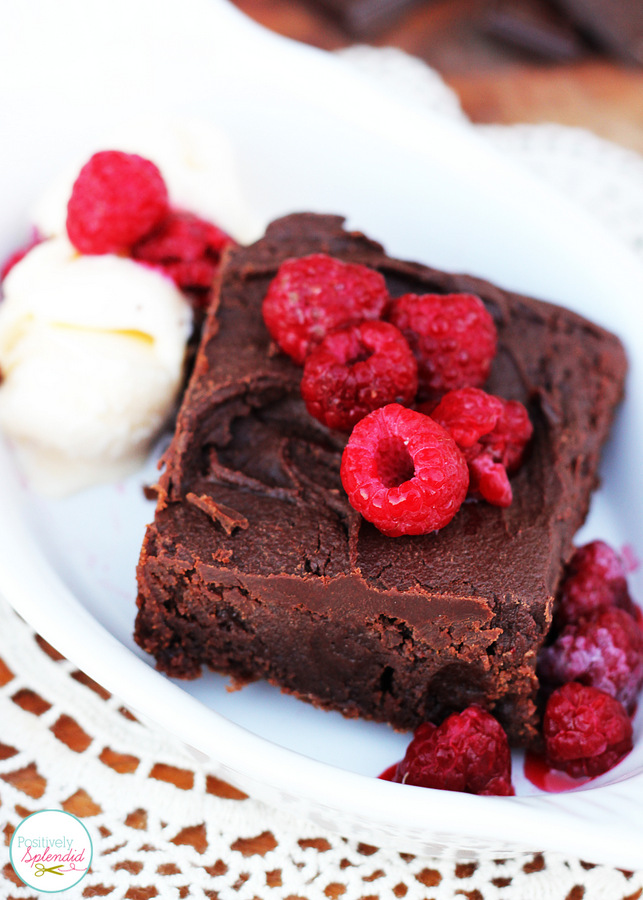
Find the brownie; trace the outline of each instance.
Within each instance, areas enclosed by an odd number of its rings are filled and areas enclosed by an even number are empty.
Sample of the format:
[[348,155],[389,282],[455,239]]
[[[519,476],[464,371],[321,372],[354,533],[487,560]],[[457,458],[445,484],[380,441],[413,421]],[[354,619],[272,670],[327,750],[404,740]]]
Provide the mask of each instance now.
[[[381,246],[358,233],[345,232],[341,217],[298,214],[275,221],[256,245],[231,251],[226,258],[172,442],[164,457],[154,521],[147,529],[138,569],[138,612],[134,637],[168,675],[193,679],[204,666],[231,675],[238,684],[262,678],[323,708],[389,722],[406,730],[477,702],[495,713],[514,744],[528,744],[537,733],[535,657],[549,630],[555,588],[596,484],[600,453],[623,389],[627,361],[618,338],[568,310],[499,289],[484,281],[386,257]],[[486,389],[526,404],[536,430],[525,463],[512,479],[514,502],[505,510],[476,500],[466,502],[447,528],[427,535],[387,538],[350,508],[339,479],[339,464],[346,437],[328,430],[307,414],[299,393],[301,369],[272,345],[261,315],[262,297],[282,260],[315,252],[374,267],[384,275],[391,294],[469,292],[479,294],[496,322],[500,345]]]

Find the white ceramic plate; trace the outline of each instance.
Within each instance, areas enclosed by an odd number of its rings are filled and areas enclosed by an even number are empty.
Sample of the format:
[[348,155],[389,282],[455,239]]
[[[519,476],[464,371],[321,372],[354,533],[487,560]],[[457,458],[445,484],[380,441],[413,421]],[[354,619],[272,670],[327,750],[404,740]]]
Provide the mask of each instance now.
[[[639,460],[643,439],[643,332],[639,315],[643,273],[636,260],[586,217],[495,154],[463,127],[412,110],[380,94],[333,57],[267,34],[220,0],[113,0],[109,5],[93,0],[23,0],[0,9],[0,119],[8,136],[0,148],[0,255],[12,248],[28,228],[27,211],[51,176],[112,126],[140,111],[166,116],[195,114],[221,123],[234,142],[248,191],[263,221],[296,209],[345,213],[352,225],[383,241],[390,253],[454,270],[465,270],[572,307],[616,331],[624,339],[632,363],[626,400],[604,460],[604,481],[580,539],[602,537],[643,557],[643,490]],[[193,683],[174,683],[157,673],[131,639],[134,615],[135,566],[144,527],[154,510],[140,492],[152,469],[120,485],[93,489],[68,500],[48,503],[29,494],[4,448],[0,464],[0,589],[17,610],[47,639],[86,672],[144,716],[164,725],[197,751],[208,755],[224,777],[269,803],[282,804],[324,826],[369,842],[419,852],[496,856],[522,850],[550,849],[629,868],[643,866],[643,714],[636,717],[636,749],[614,770],[581,791],[556,795],[539,793],[523,777],[520,756],[515,761],[516,798],[484,798],[389,784],[373,777],[401,756],[408,739],[381,725],[343,720],[339,715],[317,711],[260,683],[229,694],[223,679],[211,674]],[[631,587],[642,597],[640,576],[634,574]]]

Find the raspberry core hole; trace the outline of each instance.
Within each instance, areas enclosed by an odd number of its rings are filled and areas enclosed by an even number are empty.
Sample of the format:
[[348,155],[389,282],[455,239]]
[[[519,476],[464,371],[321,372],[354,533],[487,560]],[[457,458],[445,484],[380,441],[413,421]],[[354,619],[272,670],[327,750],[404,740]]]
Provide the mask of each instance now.
[[346,360],[346,366],[352,366],[358,363],[367,361],[369,359],[373,356],[373,351],[367,348],[361,347],[356,353]]
[[384,437],[379,441],[376,453],[377,474],[382,483],[387,489],[397,487],[413,478],[415,473],[415,468],[413,460],[402,438],[395,435]]

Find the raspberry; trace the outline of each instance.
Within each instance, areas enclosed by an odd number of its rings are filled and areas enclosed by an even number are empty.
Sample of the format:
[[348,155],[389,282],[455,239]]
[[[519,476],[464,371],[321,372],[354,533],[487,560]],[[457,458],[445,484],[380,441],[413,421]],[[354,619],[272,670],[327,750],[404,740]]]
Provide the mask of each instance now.
[[574,777],[595,777],[614,767],[633,747],[631,722],[621,703],[597,688],[570,682],[557,689],[549,698],[544,715],[543,732],[547,756],[551,764]]
[[429,723],[423,724],[417,729],[402,761],[398,765],[392,781],[426,787],[477,794],[510,796],[514,794],[511,778],[511,757],[507,738],[503,729],[494,717],[478,706],[471,706],[460,713],[452,714],[437,728]]
[[634,709],[638,693],[643,683],[643,636],[635,620],[624,609],[610,608],[578,622],[566,626],[551,645],[542,649],[539,658],[539,676],[544,682],[555,686],[571,681],[594,687],[616,698],[630,713]]
[[557,598],[556,621],[558,627],[577,621],[581,618],[611,607],[620,607],[636,618],[637,611],[629,595],[624,565],[615,551],[603,541],[596,540],[576,550],[569,564]]
[[378,272],[361,265],[346,263],[323,254],[314,254],[306,257],[286,260],[280,267],[268,290],[263,303],[263,316],[269,332],[278,345],[298,363],[302,364],[308,352],[322,340],[330,331],[343,325],[380,318],[389,299],[384,277]]
[[132,258],[160,267],[182,290],[203,294],[210,289],[219,266],[222,251],[232,240],[228,235],[216,226],[188,212],[171,211],[167,217],[149,234],[132,247]]
[[468,471],[463,455],[447,431],[427,416],[394,403],[373,411],[355,425],[343,454],[340,475],[351,505],[384,534],[395,537],[405,534],[424,534],[446,526],[457,512],[465,498],[468,485]]
[[407,294],[394,299],[388,318],[406,337],[418,361],[420,399],[437,399],[447,391],[469,386],[480,387],[488,377],[497,346],[497,334],[493,320],[479,297],[470,294],[426,295]]
[[502,400],[477,388],[465,387],[445,394],[438,405],[434,407],[431,416],[449,431],[460,448],[464,450],[474,447],[484,435],[488,435],[494,430],[503,412],[504,404]]
[[67,232],[72,243],[81,253],[90,254],[118,253],[127,250],[157,225],[168,213],[168,193],[162,175],[154,163],[135,154],[127,154],[120,151],[102,151],[94,155],[82,169],[74,184],[67,210]]
[[509,473],[517,470],[522,462],[526,447],[533,434],[533,427],[526,408],[520,401],[500,399],[503,405],[503,410],[493,430],[480,439],[483,451],[491,456],[493,460],[502,464]]
[[470,492],[472,496],[479,496],[491,504],[504,508],[510,506],[513,500],[513,491],[507,475],[506,469],[499,463],[494,462],[492,458],[486,453],[482,453],[468,463],[470,476]]
[[309,413],[330,428],[349,430],[370,411],[392,402],[407,404],[414,399],[417,388],[417,364],[408,344],[398,329],[388,323],[378,321],[346,326],[328,334],[305,360],[301,391]]
[[512,501],[512,491],[507,472],[514,471],[521,463],[525,448],[534,431],[525,408],[519,401],[508,401],[472,387],[465,387],[445,394],[441,401],[432,411],[431,416],[450,432],[462,450],[469,466],[471,496],[480,496],[492,504],[506,508]]

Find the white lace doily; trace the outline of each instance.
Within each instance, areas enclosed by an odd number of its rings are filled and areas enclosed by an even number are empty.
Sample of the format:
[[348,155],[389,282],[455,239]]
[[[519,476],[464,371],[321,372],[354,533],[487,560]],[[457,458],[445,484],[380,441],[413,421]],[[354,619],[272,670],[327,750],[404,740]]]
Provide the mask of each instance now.
[[[19,881],[9,862],[8,846],[12,832],[24,817],[40,808],[62,808],[82,818],[93,838],[94,854],[90,873],[64,896],[141,900],[155,898],[202,900],[372,900],[391,898],[418,900],[632,900],[643,897],[643,872],[625,872],[551,854],[531,854],[518,859],[457,864],[382,850],[344,839],[248,798],[220,780],[164,732],[138,722],[119,700],[84,676],[32,632],[4,602],[0,603],[0,807],[6,852],[0,868],[0,898],[23,900],[37,895]],[[609,228],[643,256],[643,159],[583,131],[555,126],[486,127],[477,129],[496,147],[526,165],[602,219]],[[458,101],[435,72],[397,50],[355,47],[341,52],[341,58],[405,100],[463,120]]]

